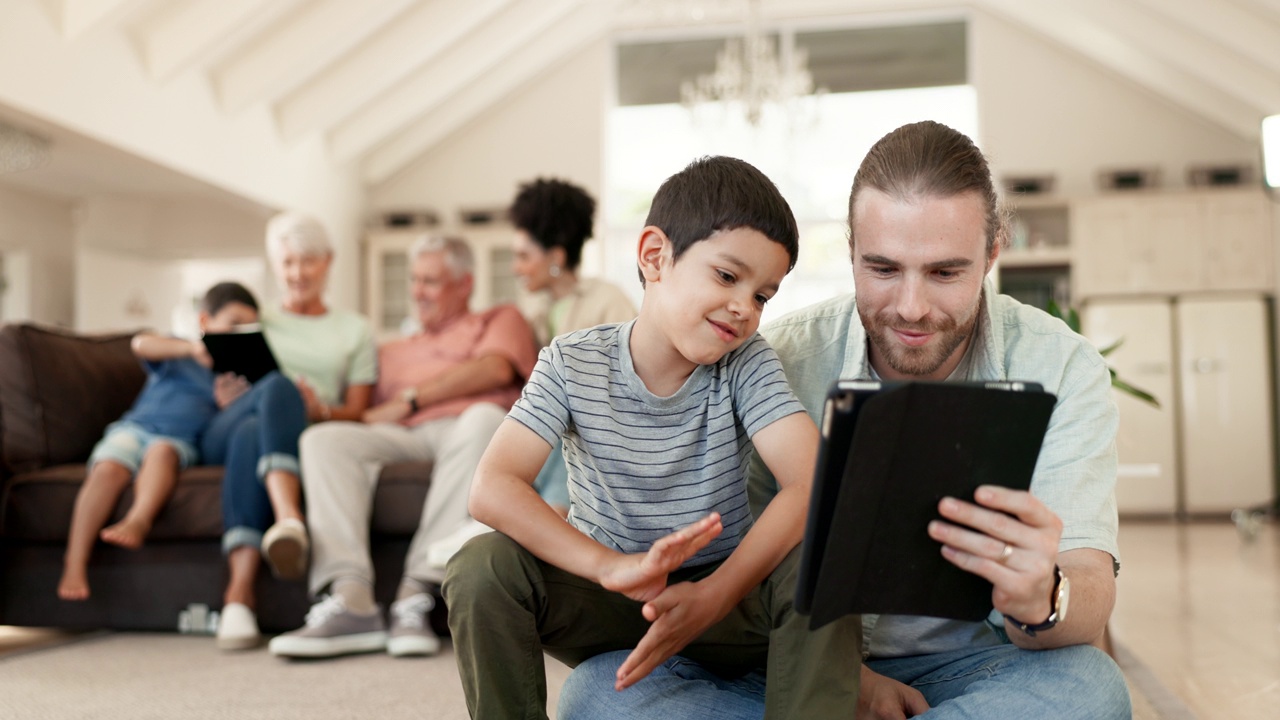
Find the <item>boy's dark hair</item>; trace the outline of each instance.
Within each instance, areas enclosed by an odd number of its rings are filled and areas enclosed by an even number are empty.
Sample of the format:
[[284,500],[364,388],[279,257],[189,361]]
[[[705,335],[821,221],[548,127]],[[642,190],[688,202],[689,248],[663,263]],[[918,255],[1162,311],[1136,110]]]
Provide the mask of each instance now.
[[258,304],[252,293],[241,284],[234,282],[221,282],[211,287],[206,293],[201,302],[201,310],[213,316],[230,303],[240,303],[258,311]]
[[583,244],[593,235],[593,217],[597,203],[585,190],[571,183],[555,179],[538,178],[529,183],[522,184],[508,212],[511,222],[519,229],[523,230],[546,251],[559,246],[564,249],[567,269],[574,270],[579,266]]
[[663,183],[655,195],[645,225],[659,227],[672,242],[674,262],[695,243],[706,239],[717,231],[748,227],[785,247],[790,259],[788,272],[795,267],[798,255],[798,228],[792,211],[773,182],[753,165],[739,159],[723,156],[706,156],[695,160]]

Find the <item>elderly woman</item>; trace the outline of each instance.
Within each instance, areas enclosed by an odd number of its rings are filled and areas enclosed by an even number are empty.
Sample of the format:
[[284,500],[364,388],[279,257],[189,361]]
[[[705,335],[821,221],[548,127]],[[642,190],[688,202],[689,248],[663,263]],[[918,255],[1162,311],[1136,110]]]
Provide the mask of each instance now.
[[282,371],[269,374],[249,388],[242,378],[220,377],[214,393],[233,399],[212,422],[202,441],[202,456],[208,464],[224,464],[223,499],[224,529],[223,544],[230,575],[216,641],[223,650],[256,647],[261,640],[256,621],[254,588],[261,554],[277,577],[296,580],[305,574],[309,543],[302,512],[297,440],[308,424],[339,419],[358,420],[369,405],[376,374],[376,350],[369,322],[358,314],[330,309],[322,299],[334,253],[326,232],[314,218],[286,212],[270,220],[267,230],[267,253],[283,297],[279,307],[265,306],[261,315],[263,330]]

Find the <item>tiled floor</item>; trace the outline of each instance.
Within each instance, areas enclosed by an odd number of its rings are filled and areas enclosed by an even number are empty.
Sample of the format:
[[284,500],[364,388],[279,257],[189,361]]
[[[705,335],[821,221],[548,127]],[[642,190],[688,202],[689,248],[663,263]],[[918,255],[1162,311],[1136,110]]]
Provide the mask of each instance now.
[[[1117,604],[1111,624],[1113,639],[1137,664],[1125,670],[1158,711],[1145,717],[1197,718],[1204,720],[1278,717],[1280,705],[1280,528],[1274,523],[1262,526],[1256,538],[1249,539],[1228,522],[1191,524],[1122,522],[1120,538],[1122,561]],[[1135,703],[1135,717],[1144,717],[1144,711]]]

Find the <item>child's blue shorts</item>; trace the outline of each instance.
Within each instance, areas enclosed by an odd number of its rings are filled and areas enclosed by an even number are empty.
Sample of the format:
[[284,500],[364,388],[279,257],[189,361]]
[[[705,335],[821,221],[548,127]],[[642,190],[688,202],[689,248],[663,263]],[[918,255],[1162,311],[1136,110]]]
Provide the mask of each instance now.
[[179,456],[179,469],[183,469],[195,463],[197,458],[197,451],[190,442],[157,434],[129,421],[117,421],[108,426],[103,438],[95,445],[88,463],[90,467],[102,460],[112,460],[128,468],[132,473],[136,474],[147,449],[155,442],[164,442],[173,447]]

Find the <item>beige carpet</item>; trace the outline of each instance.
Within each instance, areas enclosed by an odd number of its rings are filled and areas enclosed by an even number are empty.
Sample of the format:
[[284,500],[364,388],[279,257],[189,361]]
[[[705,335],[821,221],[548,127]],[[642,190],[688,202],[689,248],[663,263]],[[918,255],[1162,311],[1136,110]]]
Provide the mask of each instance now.
[[[216,651],[210,638],[169,634],[98,633],[81,635],[0,627],[0,705],[0,719],[194,719],[211,718],[310,720],[367,717],[382,720],[466,720],[467,715],[450,646],[438,658],[394,659],[384,655],[366,655],[319,661],[283,661],[262,650],[231,654]],[[1126,648],[1117,647],[1117,656],[1131,686],[1135,720],[1189,720],[1194,717]],[[569,669],[548,658],[549,712],[552,719],[559,689]]]
[[[316,720],[362,718],[385,720],[466,720],[467,716],[451,646],[438,657],[394,659],[384,654],[355,656],[321,661],[283,661],[262,650],[231,654],[217,651],[211,638],[170,634],[101,633],[50,646],[46,645],[0,655],[0,719],[128,720],[227,719]],[[549,706],[552,710],[568,668],[548,658]]]

